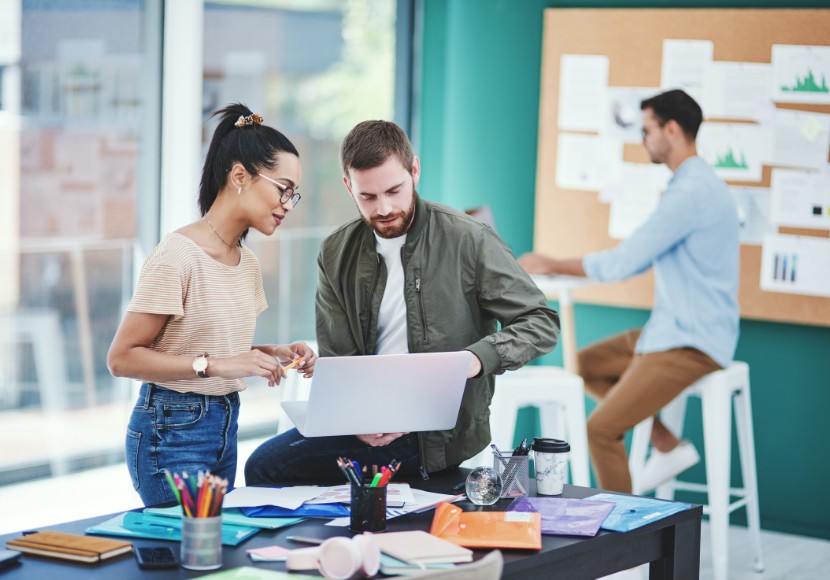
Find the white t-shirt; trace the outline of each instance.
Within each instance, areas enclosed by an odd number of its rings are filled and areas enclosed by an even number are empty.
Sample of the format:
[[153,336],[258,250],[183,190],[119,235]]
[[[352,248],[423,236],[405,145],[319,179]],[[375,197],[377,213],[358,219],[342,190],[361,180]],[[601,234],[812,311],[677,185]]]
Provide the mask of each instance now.
[[396,238],[389,239],[383,238],[375,234],[377,252],[383,257],[387,271],[387,280],[378,315],[378,336],[376,344],[375,354],[402,354],[409,353],[407,336],[406,313],[406,306],[404,298],[404,272],[401,260],[401,252],[406,240],[406,234]]

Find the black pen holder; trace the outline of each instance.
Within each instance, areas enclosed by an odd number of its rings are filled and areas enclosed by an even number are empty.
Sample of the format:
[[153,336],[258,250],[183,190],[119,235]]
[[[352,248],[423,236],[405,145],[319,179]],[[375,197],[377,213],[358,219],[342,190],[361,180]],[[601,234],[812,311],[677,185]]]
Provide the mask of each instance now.
[[498,473],[502,480],[502,487],[501,498],[512,498],[528,495],[529,485],[529,457],[526,455],[513,456],[511,452],[498,452],[494,451],[494,468]]
[[382,532],[386,530],[387,486],[371,487],[367,485],[360,486],[352,484],[351,489],[350,518],[350,531],[355,533],[370,532]]

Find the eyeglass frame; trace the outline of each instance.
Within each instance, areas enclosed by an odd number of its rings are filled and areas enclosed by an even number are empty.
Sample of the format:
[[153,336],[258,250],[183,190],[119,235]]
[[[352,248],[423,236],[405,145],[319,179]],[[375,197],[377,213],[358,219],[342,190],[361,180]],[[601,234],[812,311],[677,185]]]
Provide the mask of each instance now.
[[285,204],[290,200],[292,203],[292,208],[296,206],[301,199],[301,194],[297,192],[295,188],[283,184],[275,180],[260,173],[257,173],[257,175],[276,185],[282,192],[279,198],[280,204]]

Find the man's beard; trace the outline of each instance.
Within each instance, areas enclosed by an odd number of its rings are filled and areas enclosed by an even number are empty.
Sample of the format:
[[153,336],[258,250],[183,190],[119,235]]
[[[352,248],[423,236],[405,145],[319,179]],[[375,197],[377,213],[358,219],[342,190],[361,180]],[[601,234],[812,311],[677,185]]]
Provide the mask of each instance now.
[[409,229],[412,223],[414,217],[417,193],[413,188],[413,194],[411,203],[408,209],[404,212],[398,212],[394,215],[384,216],[384,220],[392,217],[399,218],[399,223],[392,227],[384,227],[380,222],[382,218],[367,218],[361,214],[361,219],[374,230],[377,235],[386,239],[391,239],[399,237],[405,234]]

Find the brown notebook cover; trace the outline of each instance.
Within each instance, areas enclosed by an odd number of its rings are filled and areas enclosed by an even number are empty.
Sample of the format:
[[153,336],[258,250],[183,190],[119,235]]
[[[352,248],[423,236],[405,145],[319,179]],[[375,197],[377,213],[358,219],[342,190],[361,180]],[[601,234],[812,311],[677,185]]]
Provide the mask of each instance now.
[[107,559],[128,552],[132,551],[132,543],[124,541],[59,532],[47,531],[27,535],[7,542],[7,547],[21,552],[43,556],[92,563]]

